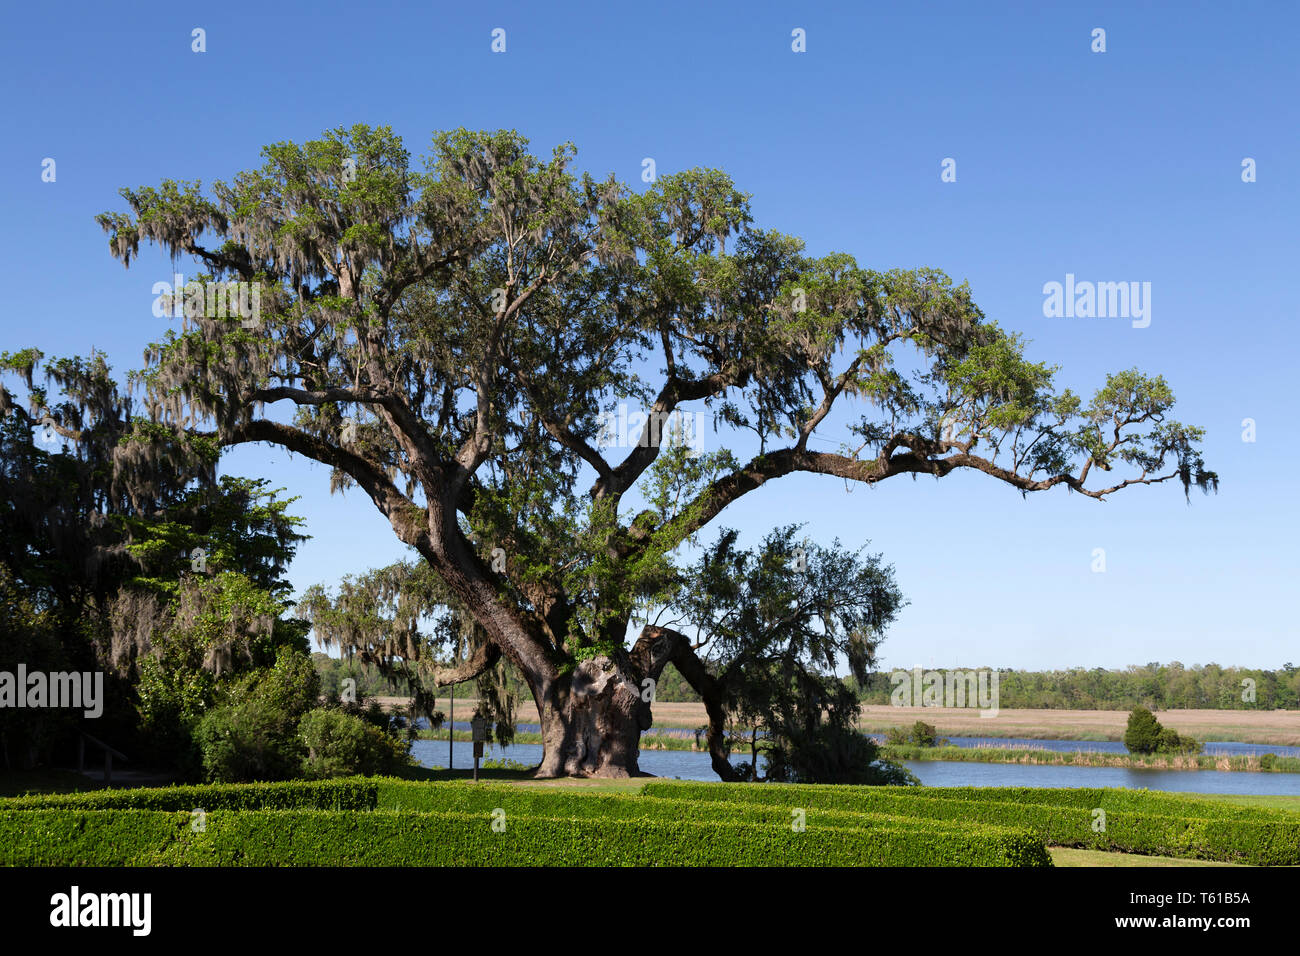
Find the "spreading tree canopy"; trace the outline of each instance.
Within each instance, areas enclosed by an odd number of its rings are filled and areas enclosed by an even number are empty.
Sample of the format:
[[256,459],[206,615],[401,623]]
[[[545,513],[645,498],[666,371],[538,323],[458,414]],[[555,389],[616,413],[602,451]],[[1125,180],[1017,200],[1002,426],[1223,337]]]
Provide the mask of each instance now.
[[[902,475],[943,477],[960,468],[979,471],[1026,494],[1061,487],[1096,500],[1131,486],[1170,482],[1209,490],[1217,481],[1197,450],[1202,431],[1172,419],[1173,393],[1163,379],[1132,370],[1109,376],[1089,401],[1053,384],[1055,368],[1025,358],[1022,341],[985,318],[968,291],[935,269],[874,271],[842,253],[810,257],[800,239],[754,226],[748,197],[722,171],[697,169],[661,177],[642,193],[573,170],[571,146],[538,158],[515,132],[440,132],[422,169],[390,129],[353,126],[308,142],[269,145],[263,165],[210,187],[178,180],[121,192],[127,209],[100,216],[114,255],[129,266],[144,242],[198,263],[200,286],[184,291],[185,319],[148,347],[141,381],[151,420],[216,446],[269,442],[333,467],[333,487],[359,486],[402,540],[416,550],[486,637],[456,679],[467,679],[505,656],[526,679],[539,708],[546,747],[539,774],[621,775],[636,772],[639,732],[651,723],[641,686],[672,660],[710,704],[714,767],[729,776],[715,687],[689,637],[677,628],[651,623],[627,639],[636,607],[671,601],[684,581],[671,556],[733,503],[773,480],[802,471],[869,485]],[[680,410],[703,410],[728,437],[752,436],[750,452],[689,450],[664,422]],[[600,438],[604,415],[621,403],[646,413],[640,433],[612,450]],[[836,451],[811,448],[815,431],[845,404],[853,410],[848,442]],[[211,306],[231,282],[247,284],[238,315]]]

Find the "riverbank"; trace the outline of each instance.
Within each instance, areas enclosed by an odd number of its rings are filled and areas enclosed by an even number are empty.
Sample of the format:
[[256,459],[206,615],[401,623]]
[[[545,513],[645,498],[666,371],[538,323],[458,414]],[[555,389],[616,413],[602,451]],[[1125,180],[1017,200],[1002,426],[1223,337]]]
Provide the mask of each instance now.
[[[1271,755],[1135,755],[1127,753],[1104,753],[1092,751],[1055,751],[1035,748],[881,745],[880,756],[896,761],[931,761],[1024,764],[1135,769],[1182,770],[1206,770],[1275,773],[1300,773],[1300,758]],[[677,737],[647,732],[641,737],[641,751],[667,751],[704,752],[708,747],[697,744],[693,737]],[[542,744],[542,734],[535,732],[522,731],[516,733],[513,744],[538,745]],[[424,730],[418,733],[419,740],[447,741],[446,729],[437,731]],[[471,731],[457,730],[452,733],[454,741],[469,742],[472,738]],[[741,741],[732,750],[746,760],[749,754],[747,742]]]
[[881,757],[897,761],[933,761],[1032,764],[1087,767],[1106,767],[1131,769],[1194,770],[1300,773],[1300,758],[1250,755],[1232,756],[1210,755],[1143,755],[1104,753],[1089,751],[1056,751],[1023,748],[939,746],[931,747],[882,745]]

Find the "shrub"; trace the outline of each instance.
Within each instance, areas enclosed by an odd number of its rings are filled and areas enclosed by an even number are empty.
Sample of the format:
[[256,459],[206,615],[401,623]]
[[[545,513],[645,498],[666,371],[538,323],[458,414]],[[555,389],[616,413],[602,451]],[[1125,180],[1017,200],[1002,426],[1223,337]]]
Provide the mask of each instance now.
[[1153,754],[1158,749],[1161,726],[1153,714],[1144,707],[1137,707],[1130,713],[1124,738],[1124,744],[1132,754]]
[[245,676],[223,694],[223,703],[205,715],[199,722],[194,735],[201,755],[206,778],[211,781],[236,782],[289,779],[299,775],[306,752],[297,730],[299,721],[314,706],[319,686],[319,679],[307,655],[291,647],[281,647],[273,668]]
[[298,775],[305,752],[293,729],[289,716],[269,702],[253,699],[229,704],[213,710],[200,721],[194,736],[201,752],[206,777],[211,781],[236,782],[288,779]]
[[767,761],[766,774],[768,780],[795,783],[820,783],[874,785],[898,785],[919,784],[918,780],[903,766],[880,758],[878,748],[873,740],[853,729],[834,725],[817,725],[786,744],[768,748],[765,753]]
[[363,718],[337,710],[315,709],[305,715],[298,726],[299,734],[306,751],[302,766],[304,776],[314,779],[354,775],[372,775],[389,774],[410,763],[408,744],[395,739]]
[[911,740],[911,736],[910,732],[899,727],[889,727],[885,733],[885,740],[886,744],[897,746],[910,744]]
[[1161,727],[1157,750],[1161,753],[1200,753],[1201,745],[1196,739],[1189,736],[1180,735],[1171,728]]
[[1199,753],[1202,745],[1192,737],[1180,735],[1172,729],[1163,727],[1151,712],[1145,708],[1139,707],[1131,711],[1124,739],[1125,745],[1131,753],[1146,755],[1156,753]]
[[886,743],[895,746],[903,746],[910,745],[924,747],[934,747],[949,743],[947,739],[938,737],[937,728],[918,719],[908,731],[901,728],[889,728],[886,733]]

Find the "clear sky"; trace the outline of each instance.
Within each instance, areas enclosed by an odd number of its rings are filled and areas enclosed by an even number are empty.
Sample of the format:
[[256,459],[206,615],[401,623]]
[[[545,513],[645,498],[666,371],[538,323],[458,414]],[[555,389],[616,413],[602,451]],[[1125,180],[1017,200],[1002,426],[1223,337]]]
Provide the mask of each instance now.
[[[1107,373],[1135,366],[1166,377],[1178,397],[1177,418],[1207,428],[1206,459],[1223,480],[1218,496],[1185,498],[1173,485],[1133,489],[1103,504],[1061,491],[1028,497],[979,473],[850,489],[834,478],[789,477],[745,498],[722,517],[752,543],[776,521],[806,521],[808,535],[885,553],[910,604],[883,644],[884,666],[1116,667],[1156,660],[1277,667],[1300,656],[1293,606],[1296,589],[1296,254],[1300,6],[1293,3],[652,3],[323,3],[20,4],[9,7],[0,41],[5,117],[0,166],[0,266],[8,293],[0,350],[33,345],[54,356],[104,350],[118,373],[140,365],[143,344],[162,335],[150,288],[173,270],[155,250],[126,272],[110,255],[94,214],[123,206],[115,191],[171,178],[213,181],[260,164],[260,146],[358,122],[392,125],[418,158],[436,129],[518,128],[542,154],[561,141],[578,145],[578,166],[641,187],[642,159],[653,158],[660,174],[699,165],[723,167],[752,196],[756,225],[802,236],[812,252],[847,251],[869,268],[936,266],[970,285],[986,315],[1030,339],[1029,357],[1061,365],[1057,383],[1089,397]],[[226,457],[224,471],[269,476],[296,495],[312,536],[289,571],[297,589],[404,557],[404,550],[364,495],[328,496],[328,471],[269,449],[244,448]],[[1138,329],[1126,318],[1045,318],[1043,285],[1070,275],[1081,281],[1150,282],[1150,326]],[[493,29],[505,29],[506,52],[491,51]],[[206,52],[192,52],[194,28],[206,30]],[[1092,572],[1094,548],[1106,550],[1106,572]],[[955,159],[956,181],[941,181],[943,160]],[[805,30],[806,52],[793,52],[792,30]],[[1242,182],[1244,159],[1255,160],[1256,182]],[[41,180],[44,159],[55,160],[55,182]],[[1105,29],[1105,53],[1093,52],[1095,28]],[[1243,441],[1244,418],[1255,420],[1256,441]]]

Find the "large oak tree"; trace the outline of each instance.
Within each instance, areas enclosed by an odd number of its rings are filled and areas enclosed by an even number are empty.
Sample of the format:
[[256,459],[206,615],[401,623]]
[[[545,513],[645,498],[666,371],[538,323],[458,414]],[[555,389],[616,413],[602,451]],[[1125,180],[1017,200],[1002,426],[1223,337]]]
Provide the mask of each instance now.
[[[145,398],[155,420],[226,445],[272,443],[333,467],[333,487],[357,486],[368,495],[402,541],[416,549],[487,636],[471,659],[439,680],[465,681],[506,655],[532,688],[546,738],[541,776],[636,773],[639,735],[651,722],[641,683],[672,661],[707,701],[714,767],[728,778],[720,690],[685,633],[650,624],[628,638],[634,607],[669,596],[677,577],[670,556],[731,504],[772,480],[803,471],[863,484],[971,468],[1026,493],[1061,487],[1097,500],[1127,487],[1171,481],[1208,490],[1217,482],[1196,449],[1202,433],[1169,418],[1173,395],[1163,379],[1133,370],[1110,376],[1089,402],[1053,387],[1054,368],[1026,360],[1020,340],[987,321],[968,292],[935,269],[872,271],[845,254],[810,257],[799,239],[753,226],[748,199],[723,172],[698,169],[661,177],[642,194],[571,170],[571,147],[536,158],[516,132],[438,133],[422,171],[389,129],[356,126],[304,144],[280,143],[264,149],[265,165],[211,186],[172,181],[121,193],[130,209],[100,216],[114,254],[128,266],[144,242],[200,263],[206,282],[256,282],[262,294],[255,321],[195,312],[146,351]],[[683,408],[707,410],[730,437],[753,431],[756,453],[743,460],[726,449],[693,456],[668,440],[664,418]],[[619,402],[648,413],[641,434],[612,453],[598,440],[603,414]],[[815,432],[842,403],[853,406],[852,441],[833,452],[809,447]]]

